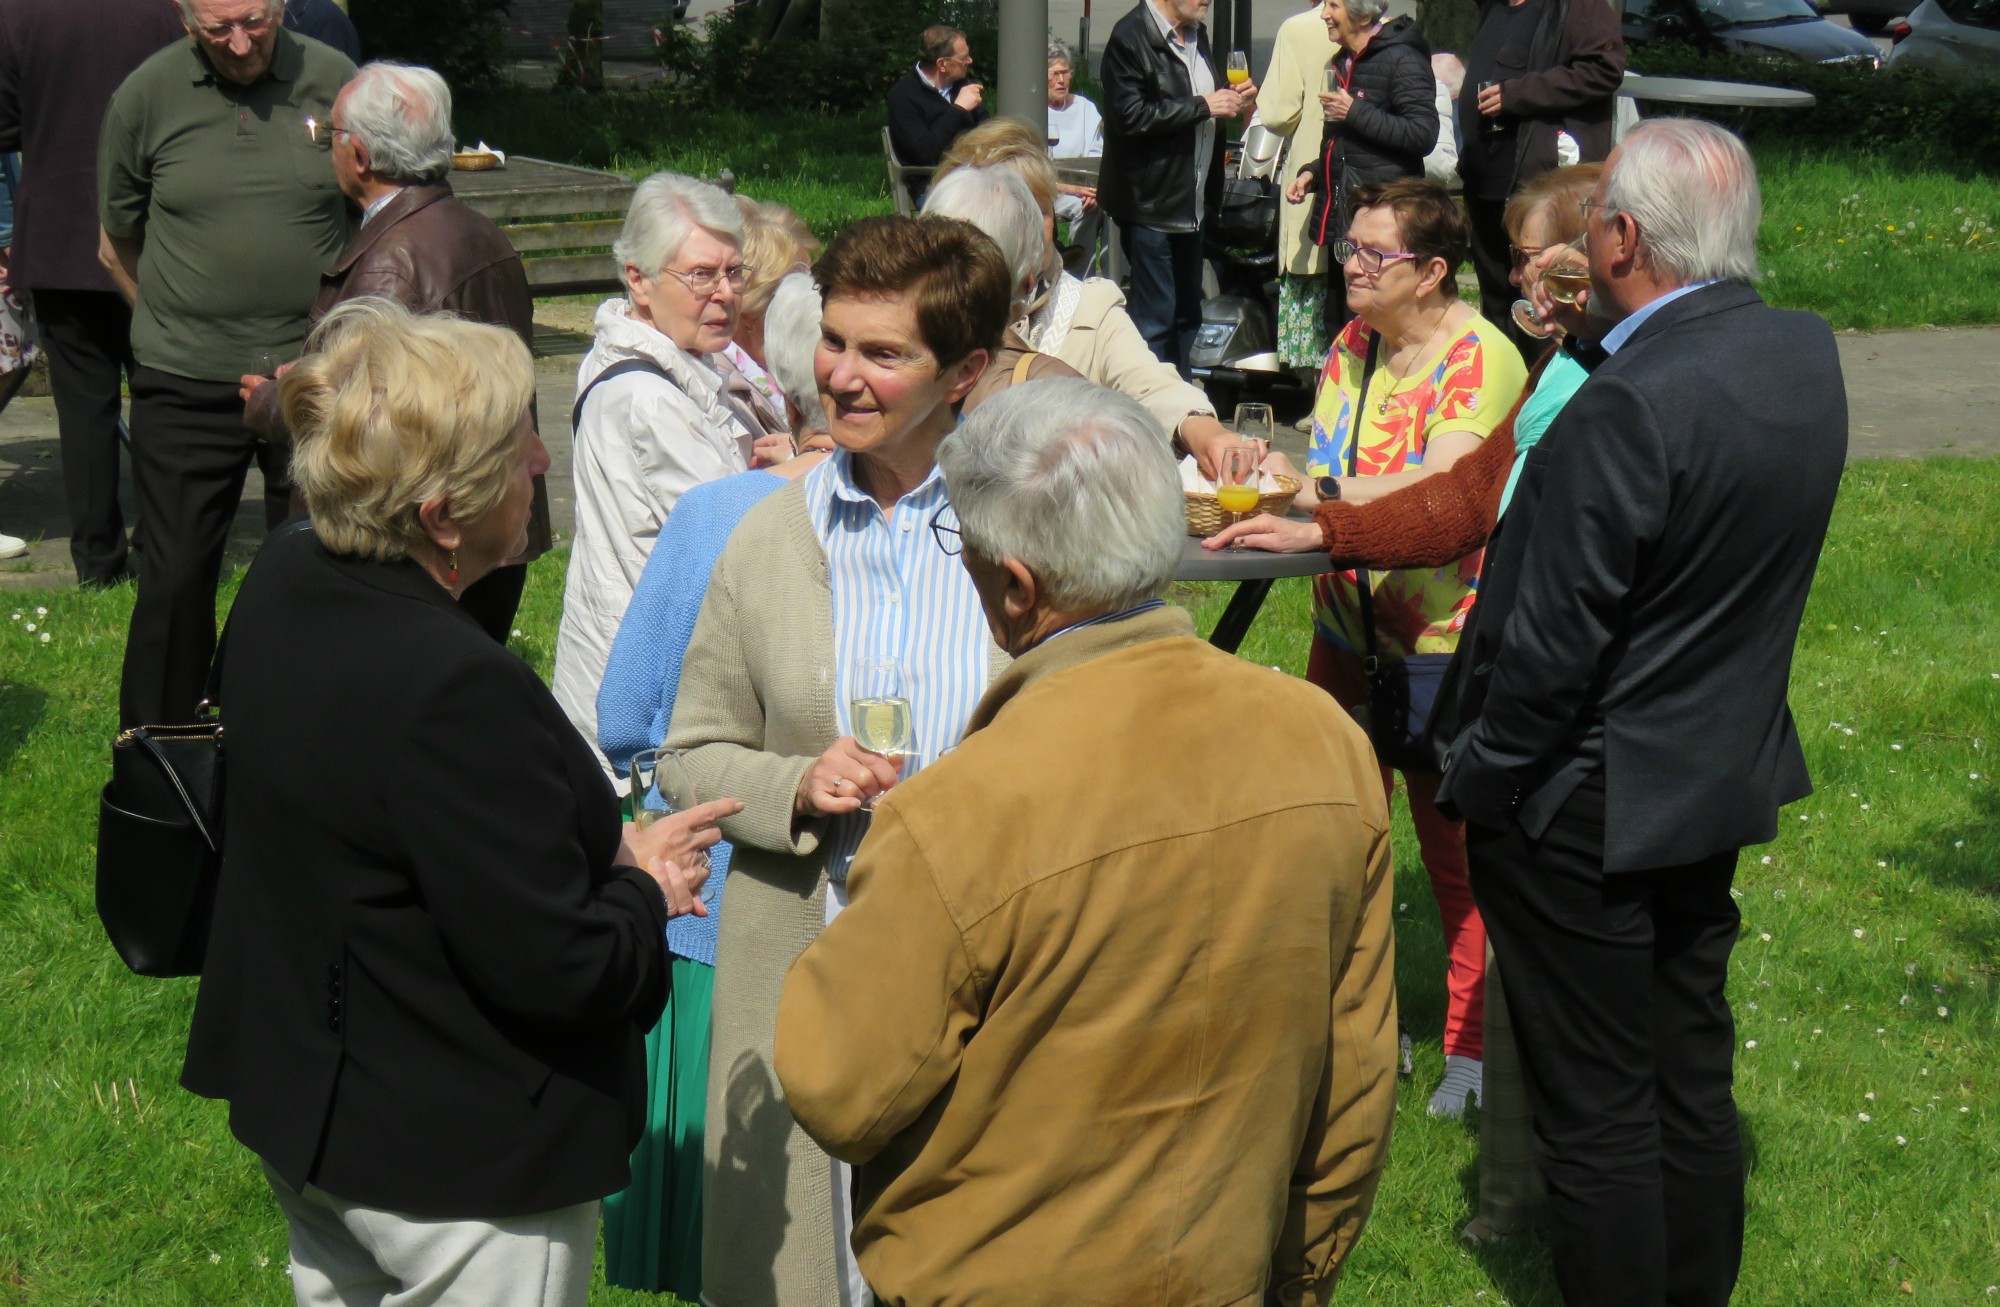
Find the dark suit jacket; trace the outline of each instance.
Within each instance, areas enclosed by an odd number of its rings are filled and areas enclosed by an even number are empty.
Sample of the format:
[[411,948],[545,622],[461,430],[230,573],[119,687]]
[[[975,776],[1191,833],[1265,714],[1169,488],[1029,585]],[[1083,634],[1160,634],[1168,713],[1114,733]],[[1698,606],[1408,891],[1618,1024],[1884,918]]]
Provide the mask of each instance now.
[[1601,766],[1606,785],[1605,869],[1615,872],[1671,867],[1775,837],[1777,809],[1812,789],[1785,696],[1795,638],[1845,461],[1849,419],[1833,334],[1817,315],[1772,310],[1744,283],[1719,283],[1663,305],[1582,386],[1528,456],[1519,486],[1489,550],[1478,602],[1462,645],[1461,733],[1451,751],[1440,797],[1473,823],[1499,829],[1515,821],[1537,836],[1572,783]]
[[[409,186],[389,200],[374,218],[360,228],[322,281],[309,320],[316,324],[339,302],[363,296],[384,296],[417,313],[448,312],[475,322],[507,327],[533,348],[533,303],[523,263],[494,222],[456,198],[447,183]],[[277,401],[276,386],[259,388],[246,408],[245,424],[269,440],[290,440]],[[551,545],[550,510],[542,478],[537,477],[526,558],[540,557]]]
[[612,866],[620,835],[617,803],[594,757],[531,669],[496,643],[415,563],[376,563],[329,555],[309,529],[285,529],[264,544],[230,614],[219,699],[227,705],[226,859],[181,1082],[194,1093],[229,1100],[232,1133],[295,1187],[310,1182],[341,1198],[418,1215],[486,1219],[540,1212],[600,1197],[624,1187],[644,1105],[643,1035],[661,1013],[668,988],[663,895],[640,871]]
[[[1147,11],[1150,0],[1143,0],[1113,27],[1101,61],[1105,142],[1098,188],[1101,209],[1116,222],[1167,231],[1195,230],[1197,176],[1195,155],[1198,127],[1212,117],[1205,99],[1195,95],[1187,67],[1169,46]],[[1226,124],[1217,123],[1210,155],[1199,173],[1203,196],[1202,214],[1212,216],[1220,209]],[[1197,25],[1197,50],[1214,71],[1206,25]],[[1216,75],[1217,87],[1227,88],[1226,76]]]
[[358,66],[363,62],[358,32],[348,15],[332,0],[287,0],[284,24],[297,33],[317,40],[341,52]]
[[23,159],[10,283],[20,289],[116,291],[98,260],[99,214],[96,165],[102,123],[111,94],[142,61],[172,42],[187,39],[171,0],[7,0],[0,4],[0,152],[21,151]]
[[887,97],[887,123],[897,159],[905,165],[935,167],[945,151],[961,134],[986,121],[989,115],[984,106],[970,111],[957,107],[924,82],[913,67],[892,85]]

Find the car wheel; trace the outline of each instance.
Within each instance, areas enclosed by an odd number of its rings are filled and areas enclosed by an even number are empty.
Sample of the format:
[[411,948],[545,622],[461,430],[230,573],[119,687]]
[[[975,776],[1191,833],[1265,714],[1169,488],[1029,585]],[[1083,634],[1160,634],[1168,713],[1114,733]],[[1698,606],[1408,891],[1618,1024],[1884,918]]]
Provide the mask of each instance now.
[[1869,36],[1881,35],[1892,20],[1890,15],[1853,13],[1848,15],[1850,23],[1855,30]]

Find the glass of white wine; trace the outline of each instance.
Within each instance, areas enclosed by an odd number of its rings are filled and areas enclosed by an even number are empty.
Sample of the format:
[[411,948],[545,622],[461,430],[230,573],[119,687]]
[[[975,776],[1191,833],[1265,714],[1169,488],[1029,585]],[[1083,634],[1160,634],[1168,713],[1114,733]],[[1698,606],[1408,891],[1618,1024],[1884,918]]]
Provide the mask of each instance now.
[[1248,82],[1250,78],[1248,60],[1245,52],[1238,50],[1230,53],[1227,60],[1226,73],[1228,84],[1232,87],[1240,86]]
[[673,813],[682,811],[696,804],[687,778],[683,751],[663,747],[639,751],[631,758],[629,766],[634,823],[644,828]]
[[862,748],[891,760],[898,765],[911,747],[913,732],[912,714],[904,671],[899,661],[891,658],[865,658],[858,661],[853,670],[850,698],[848,704],[850,729],[856,741]]
[[1587,235],[1578,238],[1549,261],[1542,274],[1542,286],[1551,299],[1562,305],[1574,306],[1591,287]]

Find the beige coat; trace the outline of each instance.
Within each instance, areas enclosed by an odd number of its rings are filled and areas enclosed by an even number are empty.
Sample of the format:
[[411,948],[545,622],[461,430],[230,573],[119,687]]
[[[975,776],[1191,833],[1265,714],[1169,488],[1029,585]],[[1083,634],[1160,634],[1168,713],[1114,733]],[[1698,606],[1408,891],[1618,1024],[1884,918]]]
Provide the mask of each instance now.
[[[795,1126],[771,1066],[778,998],[787,967],[824,929],[826,884],[823,823],[793,820],[792,801],[802,778],[838,734],[832,680],[819,672],[833,663],[833,626],[828,563],[805,504],[802,481],[794,481],[754,506],[734,531],[715,568],[685,659],[667,744],[686,750],[689,778],[697,795],[739,797],[746,809],[720,824],[734,851],[718,939],[707,1106],[703,1265],[704,1300],[715,1307],[839,1307],[829,1159]],[[991,646],[992,674],[1005,667],[1006,656]]]
[[[1170,438],[1177,435],[1182,421],[1191,414],[1215,415],[1214,405],[1204,391],[1181,378],[1177,371],[1155,355],[1130,318],[1122,292],[1107,278],[1082,279],[1076,305],[1061,340],[1052,348],[1033,327],[1027,337],[1087,379],[1132,398],[1146,408]],[[1063,282],[1074,283],[1076,279],[1064,274]]]
[[[884,1303],[1105,1304],[1186,1307],[1259,1303],[1268,1283],[1280,1303],[1323,1303],[1368,1214],[1388,1144],[1395,1104],[1397,1051],[1388,812],[1366,736],[1317,688],[1224,654],[1195,639],[1186,613],[1170,608],[1064,634],[1019,658],[988,692],[959,747],[886,796],[851,873],[852,904],[795,963],[778,1013],[777,1070],[792,1112],[831,1153],[860,1165],[855,1241],[864,1275]],[[1255,743],[1212,751],[1226,723],[1256,722]]]
[[[1282,193],[1301,165],[1319,159],[1324,139],[1324,117],[1317,96],[1324,88],[1324,73],[1338,50],[1315,6],[1284,21],[1274,41],[1272,60],[1259,91],[1257,117],[1268,130],[1290,139],[1282,165],[1273,175]],[[1279,238],[1279,268],[1284,272],[1301,276],[1318,276],[1324,269],[1324,251],[1306,235],[1313,195],[1300,204],[1282,203]]]

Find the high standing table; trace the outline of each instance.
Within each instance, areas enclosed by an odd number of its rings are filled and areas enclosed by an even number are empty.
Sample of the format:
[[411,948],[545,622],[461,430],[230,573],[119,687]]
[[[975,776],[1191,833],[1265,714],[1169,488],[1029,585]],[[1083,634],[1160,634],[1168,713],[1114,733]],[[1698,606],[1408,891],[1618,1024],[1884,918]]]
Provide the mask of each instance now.
[[1186,581],[1235,581],[1238,585],[1210,638],[1210,643],[1226,652],[1235,653],[1260,610],[1275,579],[1317,575],[1334,570],[1327,556],[1319,551],[1289,555],[1250,549],[1205,550],[1199,537],[1188,536],[1185,541],[1182,561],[1174,579]]

